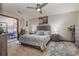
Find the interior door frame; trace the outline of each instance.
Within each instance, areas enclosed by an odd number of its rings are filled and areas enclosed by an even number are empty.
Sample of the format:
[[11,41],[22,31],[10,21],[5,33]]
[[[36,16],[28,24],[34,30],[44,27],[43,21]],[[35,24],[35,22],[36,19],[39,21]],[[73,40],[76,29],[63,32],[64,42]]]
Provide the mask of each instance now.
[[17,19],[17,39],[19,39],[19,18],[17,18],[10,16],[4,14],[0,14],[0,16],[2,16],[15,19],[16,21]]

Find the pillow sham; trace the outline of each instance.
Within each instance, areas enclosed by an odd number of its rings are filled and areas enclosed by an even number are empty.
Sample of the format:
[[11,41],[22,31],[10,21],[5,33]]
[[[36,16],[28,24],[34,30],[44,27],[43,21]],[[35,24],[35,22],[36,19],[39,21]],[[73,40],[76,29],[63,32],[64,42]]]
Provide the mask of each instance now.
[[44,32],[42,31],[37,31],[36,34],[39,35],[44,35]]
[[36,34],[39,35],[51,35],[51,32],[49,31],[37,31]]
[[51,35],[51,32],[49,31],[44,31],[44,34],[47,35]]

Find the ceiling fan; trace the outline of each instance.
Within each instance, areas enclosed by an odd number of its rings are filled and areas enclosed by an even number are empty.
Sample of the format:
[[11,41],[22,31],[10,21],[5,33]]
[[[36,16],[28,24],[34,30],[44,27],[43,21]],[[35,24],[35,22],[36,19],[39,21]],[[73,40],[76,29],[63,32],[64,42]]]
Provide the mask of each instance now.
[[35,9],[39,12],[42,13],[42,10],[41,9],[49,3],[44,3],[40,4],[38,3],[36,7],[26,7],[30,9]]

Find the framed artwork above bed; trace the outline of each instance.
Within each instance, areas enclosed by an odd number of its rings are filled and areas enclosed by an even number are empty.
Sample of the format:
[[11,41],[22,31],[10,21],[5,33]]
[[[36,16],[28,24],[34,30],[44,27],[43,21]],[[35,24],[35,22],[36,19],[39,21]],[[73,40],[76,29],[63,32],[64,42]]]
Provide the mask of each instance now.
[[45,17],[39,17],[39,24],[48,24],[48,16],[43,16]]

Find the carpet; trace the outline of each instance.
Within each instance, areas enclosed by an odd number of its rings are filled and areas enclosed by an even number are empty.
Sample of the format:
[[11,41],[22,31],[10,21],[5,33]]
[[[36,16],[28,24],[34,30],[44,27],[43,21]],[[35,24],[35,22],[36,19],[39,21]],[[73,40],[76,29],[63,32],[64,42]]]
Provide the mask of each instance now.
[[52,42],[52,43],[49,49],[48,50],[48,54],[46,55],[51,56],[79,56],[79,50],[75,45],[74,43],[70,42]]

